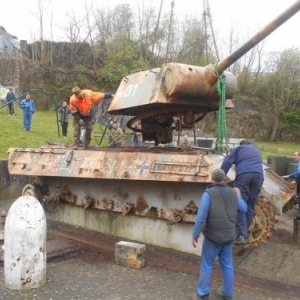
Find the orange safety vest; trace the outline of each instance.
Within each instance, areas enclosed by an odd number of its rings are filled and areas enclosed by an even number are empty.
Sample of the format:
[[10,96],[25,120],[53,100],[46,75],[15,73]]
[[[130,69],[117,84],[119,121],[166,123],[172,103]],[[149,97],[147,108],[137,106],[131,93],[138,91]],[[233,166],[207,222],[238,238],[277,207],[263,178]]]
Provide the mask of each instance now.
[[94,103],[100,102],[101,101],[105,98],[105,94],[100,92],[94,92],[91,90],[82,90],[83,95],[83,99],[79,98],[74,94],[70,97],[70,109],[71,113],[79,112],[80,114],[84,116],[88,116]]

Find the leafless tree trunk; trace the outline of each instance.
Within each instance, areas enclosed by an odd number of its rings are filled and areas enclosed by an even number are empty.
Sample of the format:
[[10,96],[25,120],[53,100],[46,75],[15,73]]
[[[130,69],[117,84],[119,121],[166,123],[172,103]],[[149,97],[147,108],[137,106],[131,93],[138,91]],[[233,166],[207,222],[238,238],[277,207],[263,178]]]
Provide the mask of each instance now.
[[44,61],[44,30],[43,26],[44,24],[44,5],[43,0],[38,0],[38,16],[40,29],[40,33],[41,51],[41,61]]

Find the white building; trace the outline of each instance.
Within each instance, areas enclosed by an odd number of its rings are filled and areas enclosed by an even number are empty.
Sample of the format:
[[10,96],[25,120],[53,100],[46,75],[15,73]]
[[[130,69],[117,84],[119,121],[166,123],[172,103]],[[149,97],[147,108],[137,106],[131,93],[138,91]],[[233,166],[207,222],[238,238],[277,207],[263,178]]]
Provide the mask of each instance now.
[[3,53],[10,54],[14,55],[15,51],[15,50],[19,50],[19,42],[17,37],[7,32],[4,27],[0,25],[0,53]]

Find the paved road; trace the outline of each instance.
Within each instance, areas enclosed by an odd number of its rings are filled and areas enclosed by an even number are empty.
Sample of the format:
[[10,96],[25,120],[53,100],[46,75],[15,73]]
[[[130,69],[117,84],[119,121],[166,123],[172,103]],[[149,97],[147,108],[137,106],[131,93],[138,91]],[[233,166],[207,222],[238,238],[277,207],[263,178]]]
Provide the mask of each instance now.
[[[101,299],[106,300],[140,299],[159,300],[196,299],[196,286],[198,278],[199,257],[187,254],[148,245],[145,256],[146,260],[146,268],[139,270],[127,268],[114,264],[114,244],[122,239],[48,220],[47,249],[47,282],[45,286],[39,289],[22,292],[9,290],[4,287],[4,280],[3,267],[0,267],[0,299],[34,299],[38,300]],[[236,273],[235,280],[235,300],[294,299],[300,299],[300,290],[299,245],[292,242],[292,222],[295,211],[290,211],[287,215],[281,216],[277,229],[268,243],[247,251],[242,255],[234,257]],[[217,261],[212,282],[212,290],[210,299],[220,299],[217,295],[221,285],[221,275]],[[237,249],[234,253],[240,253]]]

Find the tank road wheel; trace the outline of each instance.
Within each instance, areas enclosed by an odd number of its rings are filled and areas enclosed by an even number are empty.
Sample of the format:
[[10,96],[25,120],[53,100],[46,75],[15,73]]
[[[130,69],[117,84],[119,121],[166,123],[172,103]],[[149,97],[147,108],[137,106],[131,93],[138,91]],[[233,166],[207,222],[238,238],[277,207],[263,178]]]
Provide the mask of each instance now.
[[261,242],[266,243],[266,239],[272,235],[271,231],[274,230],[274,226],[277,221],[275,218],[275,213],[272,207],[270,202],[265,200],[264,196],[260,196],[257,201],[255,208],[255,213],[251,224],[248,229],[249,233],[248,238],[246,242],[246,247],[254,246],[256,247]]

